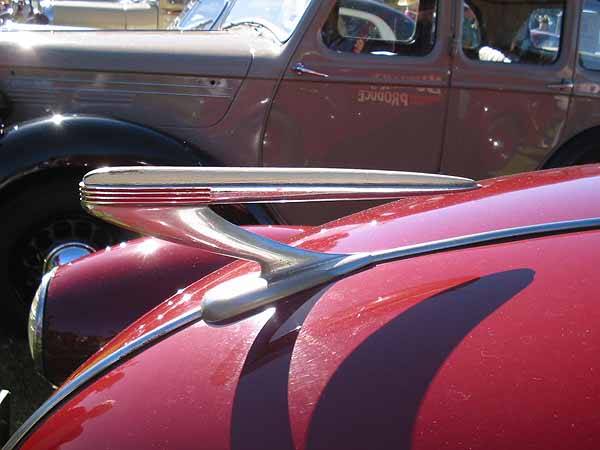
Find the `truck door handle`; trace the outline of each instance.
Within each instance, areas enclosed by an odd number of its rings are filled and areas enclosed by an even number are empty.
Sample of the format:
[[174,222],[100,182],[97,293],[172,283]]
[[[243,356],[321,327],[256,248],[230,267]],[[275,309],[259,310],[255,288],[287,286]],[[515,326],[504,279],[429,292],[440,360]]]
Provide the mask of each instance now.
[[546,85],[547,88],[552,89],[564,91],[565,90],[572,90],[574,87],[574,83],[571,81],[566,79],[562,79],[559,83],[551,83]]
[[301,75],[305,74],[326,78],[330,77],[327,74],[312,70],[306,67],[303,63],[300,62],[295,64],[292,68],[292,69],[297,75]]

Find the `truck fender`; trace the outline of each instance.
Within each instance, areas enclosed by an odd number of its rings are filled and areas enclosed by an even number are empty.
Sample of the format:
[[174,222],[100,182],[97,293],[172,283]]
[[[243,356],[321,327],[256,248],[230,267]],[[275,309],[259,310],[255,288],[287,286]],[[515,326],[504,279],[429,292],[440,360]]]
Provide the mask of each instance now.
[[56,115],[13,126],[0,141],[0,189],[22,177],[38,171],[56,168],[84,168],[89,170],[106,165],[142,165],[146,164],[187,165],[201,165],[200,156],[184,143],[157,131],[135,124],[110,118],[76,115]]

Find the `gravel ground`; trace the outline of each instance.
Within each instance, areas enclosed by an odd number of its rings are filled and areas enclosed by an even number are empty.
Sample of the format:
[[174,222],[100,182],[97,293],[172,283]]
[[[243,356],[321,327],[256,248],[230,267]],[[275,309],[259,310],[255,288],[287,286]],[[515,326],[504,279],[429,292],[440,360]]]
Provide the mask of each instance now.
[[29,352],[27,338],[18,338],[6,336],[0,329],[0,388],[9,390],[11,394],[11,433],[15,431],[37,408],[52,394],[52,388],[35,370]]

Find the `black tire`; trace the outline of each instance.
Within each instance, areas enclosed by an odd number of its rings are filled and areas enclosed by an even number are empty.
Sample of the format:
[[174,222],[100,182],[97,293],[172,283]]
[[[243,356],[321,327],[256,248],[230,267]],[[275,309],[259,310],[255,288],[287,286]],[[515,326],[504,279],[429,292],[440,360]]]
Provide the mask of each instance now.
[[26,319],[34,292],[41,279],[43,260],[50,248],[65,242],[82,241],[94,248],[99,249],[133,237],[131,233],[103,222],[87,214],[80,206],[78,190],[78,183],[82,177],[62,174],[64,176],[37,180],[12,196],[0,205],[0,301],[3,309],[2,320],[5,327],[9,328],[11,332],[22,335],[26,330]]
[[600,162],[600,131],[589,133],[575,138],[569,142],[561,149],[545,164],[544,168],[548,169],[596,163]]

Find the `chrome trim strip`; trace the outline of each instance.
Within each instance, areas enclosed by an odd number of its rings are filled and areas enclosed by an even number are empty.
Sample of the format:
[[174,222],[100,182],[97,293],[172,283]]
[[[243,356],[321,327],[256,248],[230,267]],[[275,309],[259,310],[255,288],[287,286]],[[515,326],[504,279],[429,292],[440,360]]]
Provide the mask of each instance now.
[[551,222],[533,225],[508,228],[451,238],[403,247],[375,252],[369,254],[372,264],[409,257],[474,246],[491,243],[491,242],[519,238],[529,236],[537,236],[547,234],[554,234],[567,231],[572,232],[580,230],[592,229],[600,227],[600,217],[565,221]]
[[[231,282],[226,291],[228,295],[211,295],[210,290],[203,300],[204,321],[211,323],[217,323],[230,320],[238,316],[266,306],[288,296],[372,265],[384,263],[390,261],[456,249],[465,248],[504,240],[530,236],[535,236],[566,231],[574,231],[600,227],[600,218],[547,223],[536,225],[510,228],[446,239],[370,253],[360,253],[349,255],[339,255],[317,267],[296,273],[273,282],[264,281],[263,288],[240,293],[241,289],[236,292],[235,284]],[[240,285],[248,286],[248,279],[240,279]]]
[[[347,255],[331,267],[326,268],[326,275],[321,274],[323,267],[315,267],[312,275],[305,273],[304,283],[298,287],[285,283],[285,279],[274,283],[280,283],[275,290],[272,284],[263,289],[263,295],[259,296],[254,293],[255,299],[252,308],[262,307],[290,295],[374,264],[378,264],[404,258],[420,256],[444,251],[469,247],[528,236],[532,237],[561,232],[574,232],[600,228],[600,218],[589,218],[578,220],[555,222],[498,230],[419,244],[378,252]],[[195,309],[132,341],[89,368],[74,379],[64,385],[33,414],[17,431],[4,446],[2,450],[13,450],[19,443],[41,420],[70,395],[106,370],[126,357],[157,339],[202,319],[208,322],[224,320],[240,313],[238,309],[228,307],[228,301],[207,299],[203,301],[202,308]],[[252,311],[245,303],[244,312]]]
[[11,437],[2,448],[2,450],[14,450],[27,433],[40,421],[57,406],[85,384],[109,368],[117,363],[125,357],[130,355],[147,344],[201,319],[201,310],[197,309],[185,315],[166,323],[152,331],[130,342],[108,356],[87,369],[74,379],[68,382],[61,387],[39,408],[32,414]]
[[58,268],[54,268],[49,272],[44,275],[37,290],[33,298],[29,314],[28,325],[28,340],[30,352],[36,369],[40,374],[44,375],[43,354],[43,328],[45,305],[49,286]]
[[283,188],[273,188],[258,186],[225,186],[209,188],[204,192],[190,188],[181,188],[176,192],[140,189],[123,189],[117,192],[97,189],[93,191],[84,186],[80,189],[82,201],[89,205],[132,206],[163,206],[167,204],[198,205],[252,203],[270,203],[320,201],[380,200],[395,199],[405,196],[443,194],[452,189],[433,188],[425,186],[408,188],[373,185],[360,188],[329,186],[289,186]]

